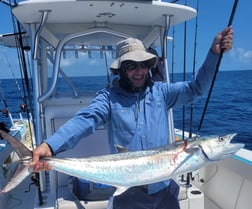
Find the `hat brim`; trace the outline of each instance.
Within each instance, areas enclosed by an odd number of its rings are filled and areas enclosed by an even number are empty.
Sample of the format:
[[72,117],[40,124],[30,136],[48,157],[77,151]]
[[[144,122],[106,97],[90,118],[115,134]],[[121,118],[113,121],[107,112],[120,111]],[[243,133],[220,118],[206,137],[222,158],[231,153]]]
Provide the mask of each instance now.
[[148,67],[152,67],[156,64],[157,60],[157,56],[154,55],[145,51],[141,50],[135,50],[130,52],[129,52],[114,60],[110,67],[112,70],[116,70],[120,69],[121,65],[122,62],[127,60],[131,60],[136,62],[153,61],[151,62],[150,62],[152,66],[150,66]]

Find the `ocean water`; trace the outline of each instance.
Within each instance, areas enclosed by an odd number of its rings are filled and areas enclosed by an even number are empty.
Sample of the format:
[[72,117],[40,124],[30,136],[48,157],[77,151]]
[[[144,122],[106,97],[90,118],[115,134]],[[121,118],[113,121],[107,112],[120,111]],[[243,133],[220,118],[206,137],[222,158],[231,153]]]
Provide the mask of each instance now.
[[[219,72],[217,76],[208,106],[199,134],[202,135],[223,135],[231,133],[237,133],[233,141],[234,142],[240,142],[245,144],[246,148],[252,150],[252,76],[252,70],[245,71],[239,71]],[[193,132],[196,133],[198,129],[207,95],[197,100],[193,105]],[[182,128],[182,108],[174,109],[175,127]],[[185,129],[189,131],[191,105],[185,106]]]
[[[192,106],[188,105],[183,108],[179,107],[173,109],[175,127],[180,129],[184,128],[186,131],[190,131],[190,121],[192,121],[193,132],[202,136],[209,135],[223,135],[231,133],[238,133],[232,142],[239,142],[244,143],[246,148],[252,150],[252,132],[251,134],[252,126],[252,70],[248,70],[246,71],[241,71],[219,72],[217,76],[211,97],[208,106],[200,131],[197,133],[198,128],[204,105],[206,100],[206,96],[199,99]],[[22,92],[18,91],[15,79],[5,79],[0,82],[1,91],[5,94],[0,97],[4,98],[13,117],[17,117],[20,110],[19,106],[22,102]],[[100,76],[98,77],[88,77],[85,83],[78,78],[73,79],[76,85],[82,91],[84,86],[88,86],[88,91],[100,89],[104,87],[104,76]],[[174,74],[174,81],[179,81],[183,80],[183,74]],[[9,119],[0,114],[0,120],[8,124],[9,126]],[[64,93],[65,89],[64,87],[60,85],[60,91]],[[4,110],[4,103],[1,101],[0,109]],[[190,114],[192,110],[192,120],[190,120]],[[190,79],[191,74],[188,74],[188,79]],[[182,117],[184,114],[184,120]]]

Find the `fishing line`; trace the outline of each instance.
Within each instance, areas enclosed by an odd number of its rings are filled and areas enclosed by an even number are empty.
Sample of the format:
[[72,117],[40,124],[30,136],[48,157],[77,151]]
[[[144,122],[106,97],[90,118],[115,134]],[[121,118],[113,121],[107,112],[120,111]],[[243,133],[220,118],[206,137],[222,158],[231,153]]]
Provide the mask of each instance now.
[[22,92],[21,89],[20,85],[19,84],[16,76],[14,72],[7,56],[4,50],[3,49],[2,45],[0,48],[1,54],[3,55],[3,59],[4,58],[9,70],[10,70],[11,73],[13,78],[15,81],[16,86],[18,90],[18,91],[20,94],[21,99],[24,101],[24,97],[21,92]]
[[[209,102],[212,92],[213,88],[219,68],[223,55],[224,51],[224,49],[221,49],[221,51],[219,55],[215,71],[213,79],[210,87],[206,101],[202,114],[198,128],[197,132],[199,132],[201,128],[204,118]],[[229,19],[228,26],[231,26],[232,24],[236,9],[237,8],[238,0],[235,0],[233,6],[231,14]]]

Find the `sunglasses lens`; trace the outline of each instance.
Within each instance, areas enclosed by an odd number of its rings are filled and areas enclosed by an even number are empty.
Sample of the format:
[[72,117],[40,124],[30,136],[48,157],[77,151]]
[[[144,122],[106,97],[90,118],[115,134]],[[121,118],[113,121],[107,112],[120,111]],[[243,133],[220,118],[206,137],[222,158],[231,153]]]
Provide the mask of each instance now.
[[140,68],[146,68],[148,67],[146,63],[144,62],[138,62],[130,61],[126,61],[122,63],[122,65],[123,69],[128,70],[132,70],[137,69],[138,66],[140,66]]
[[148,68],[147,64],[144,62],[140,62],[142,63],[139,63],[142,69],[143,68]]
[[136,69],[137,67],[137,63],[136,62],[128,61],[129,62],[125,62],[124,67],[125,65],[125,69],[130,70]]

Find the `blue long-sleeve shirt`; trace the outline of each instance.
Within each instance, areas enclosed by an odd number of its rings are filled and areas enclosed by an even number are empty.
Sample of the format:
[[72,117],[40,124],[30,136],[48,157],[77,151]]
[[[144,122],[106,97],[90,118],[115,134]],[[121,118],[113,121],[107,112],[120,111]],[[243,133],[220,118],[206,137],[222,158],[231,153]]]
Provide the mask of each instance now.
[[[108,89],[104,89],[99,92],[88,107],[83,108],[76,113],[76,115],[60,128],[59,128],[55,134],[50,137],[45,141],[52,149],[55,153],[74,147],[82,137],[85,137],[95,132],[100,125],[106,125],[110,147],[112,153],[116,153],[115,145],[120,145],[132,151],[147,149],[155,147],[168,145],[168,110],[175,106],[187,104],[203,94],[209,87],[212,80],[218,57],[210,51],[206,59],[196,76],[194,81],[178,82],[171,84],[157,82],[150,88],[148,86],[144,92],[130,93],[116,85]],[[158,191],[170,182],[168,181],[157,184],[153,184],[152,192]]]

